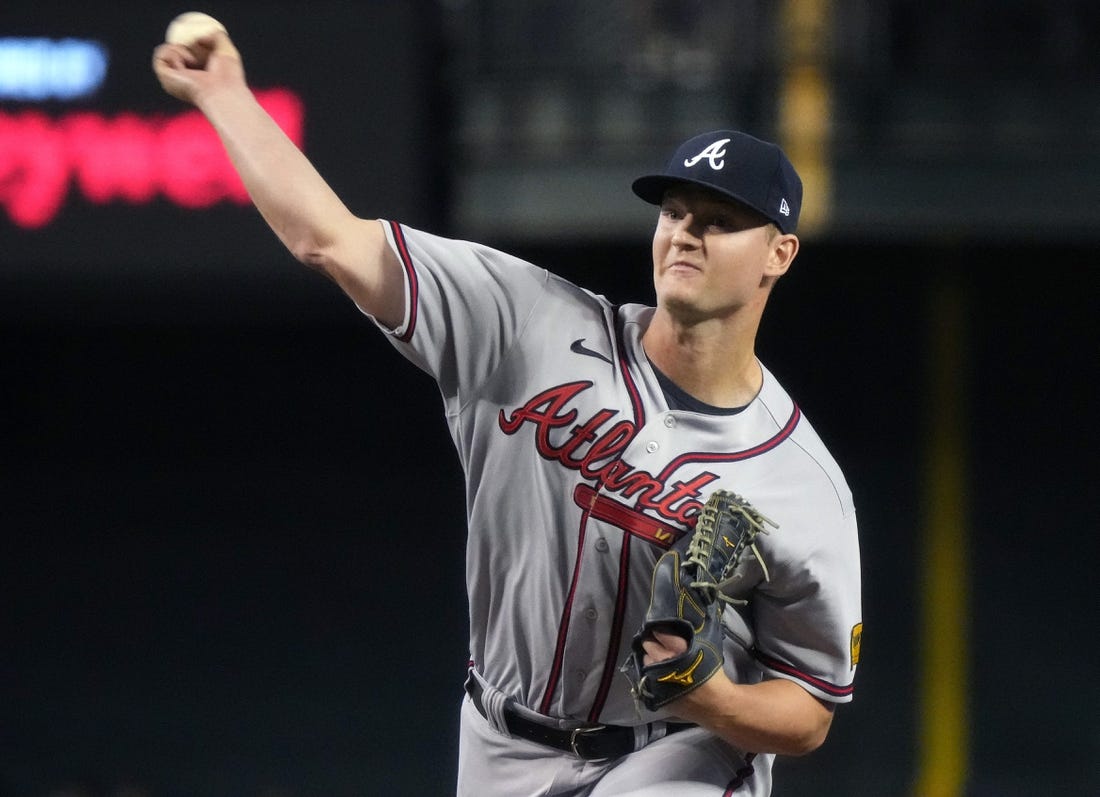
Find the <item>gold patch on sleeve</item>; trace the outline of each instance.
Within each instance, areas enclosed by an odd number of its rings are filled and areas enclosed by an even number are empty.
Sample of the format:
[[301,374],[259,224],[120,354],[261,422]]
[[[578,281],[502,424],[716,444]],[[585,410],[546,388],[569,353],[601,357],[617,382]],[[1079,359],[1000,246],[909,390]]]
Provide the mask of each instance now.
[[860,662],[861,646],[861,641],[863,624],[860,622],[853,626],[851,632],[850,645],[851,667],[854,668]]

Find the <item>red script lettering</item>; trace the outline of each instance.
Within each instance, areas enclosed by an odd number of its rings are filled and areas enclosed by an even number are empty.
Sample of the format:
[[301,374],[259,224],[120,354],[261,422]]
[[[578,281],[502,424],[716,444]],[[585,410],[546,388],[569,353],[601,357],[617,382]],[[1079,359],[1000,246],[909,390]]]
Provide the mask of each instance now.
[[[100,204],[118,201],[141,204],[162,196],[182,208],[205,208],[222,201],[245,204],[249,198],[213,129],[197,110],[168,117],[145,117],[129,112],[110,117],[91,112],[73,112],[55,120],[36,110],[12,114],[0,113],[0,205],[15,224],[28,229],[45,227],[59,214],[72,185],[91,203]],[[304,110],[301,100],[287,89],[273,89],[256,93],[257,99],[293,142],[302,147]]]

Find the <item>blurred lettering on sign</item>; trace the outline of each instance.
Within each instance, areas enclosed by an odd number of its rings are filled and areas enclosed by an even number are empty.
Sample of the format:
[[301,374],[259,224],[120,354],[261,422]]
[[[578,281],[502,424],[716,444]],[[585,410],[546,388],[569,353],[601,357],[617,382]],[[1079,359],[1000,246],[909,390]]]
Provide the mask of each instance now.
[[[110,116],[95,111],[74,111],[54,119],[39,110],[0,114],[0,207],[17,226],[30,229],[45,227],[58,215],[72,187],[93,205],[119,201],[142,205],[161,197],[183,208],[205,208],[221,201],[247,204],[248,196],[211,125],[195,110],[170,116],[121,113]],[[300,97],[288,90],[279,88],[256,92],[257,101],[267,110],[292,141],[302,148],[304,111]]]

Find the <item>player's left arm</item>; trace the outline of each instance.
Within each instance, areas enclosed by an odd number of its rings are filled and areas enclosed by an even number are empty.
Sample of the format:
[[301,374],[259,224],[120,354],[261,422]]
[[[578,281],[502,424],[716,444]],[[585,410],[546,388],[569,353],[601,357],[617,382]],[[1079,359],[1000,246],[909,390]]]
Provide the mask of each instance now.
[[[670,710],[679,718],[706,728],[740,749],[761,753],[773,753],[792,756],[805,755],[817,749],[825,740],[831,725],[834,713],[832,704],[813,696],[795,682],[783,679],[772,679],[753,684],[736,684],[731,679],[720,669],[700,686],[669,705]],[[687,647],[683,637],[657,632],[643,643],[646,665],[683,654]]]

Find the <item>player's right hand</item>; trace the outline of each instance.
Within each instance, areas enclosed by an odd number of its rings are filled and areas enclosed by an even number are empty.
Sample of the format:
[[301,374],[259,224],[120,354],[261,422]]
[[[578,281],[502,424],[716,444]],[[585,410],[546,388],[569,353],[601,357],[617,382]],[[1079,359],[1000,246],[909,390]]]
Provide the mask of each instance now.
[[243,86],[245,82],[244,72],[240,54],[226,33],[217,32],[199,39],[189,46],[164,43],[154,49],[152,64],[154,72],[163,89],[172,96],[185,102],[197,105],[204,93],[228,86]]
[[681,635],[670,630],[664,630],[660,625],[650,630],[645,636],[641,644],[644,651],[643,663],[648,666],[682,655],[687,649],[688,643]]

